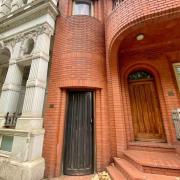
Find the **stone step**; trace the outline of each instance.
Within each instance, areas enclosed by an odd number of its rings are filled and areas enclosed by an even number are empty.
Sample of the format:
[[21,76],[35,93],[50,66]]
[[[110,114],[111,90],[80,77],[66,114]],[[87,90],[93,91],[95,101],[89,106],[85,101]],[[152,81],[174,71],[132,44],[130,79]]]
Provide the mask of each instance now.
[[137,168],[128,162],[127,160],[118,158],[114,158],[114,161],[115,165],[118,169],[127,179],[138,180],[146,180],[146,175],[145,177],[144,173],[140,172]]
[[107,171],[109,174],[112,180],[127,180],[127,178],[125,178],[121,172],[114,166],[109,166],[105,169],[107,169]]
[[122,157],[131,163],[135,166],[141,171],[143,172],[156,174],[160,174],[172,176],[179,176],[180,174],[180,156],[179,154],[170,152],[168,153],[153,152],[143,151],[128,150],[124,152],[124,157]]
[[134,150],[149,151],[165,152],[176,152],[176,147],[172,145],[170,145],[166,143],[149,142],[144,142],[136,141],[132,141],[134,142],[129,142],[128,145],[128,150]]
[[[178,178],[179,177],[171,176],[161,175],[146,173],[140,171],[132,164],[125,159],[119,158],[114,158],[114,161],[115,165],[118,169],[124,176],[127,180],[177,180]],[[113,179],[116,180],[120,180],[118,179]]]

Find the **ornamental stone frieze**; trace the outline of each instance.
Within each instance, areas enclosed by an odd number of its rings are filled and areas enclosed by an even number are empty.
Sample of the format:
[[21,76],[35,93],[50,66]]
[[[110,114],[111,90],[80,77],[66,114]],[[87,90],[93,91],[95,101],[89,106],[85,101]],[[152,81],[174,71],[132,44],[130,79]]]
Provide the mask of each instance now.
[[16,34],[9,37],[0,37],[0,42],[4,42],[5,46],[8,44],[12,44],[23,41],[26,39],[31,39],[29,38],[36,39],[37,36],[44,33],[48,35],[49,37],[53,35],[53,31],[54,31],[52,27],[47,23],[43,23],[45,24],[40,24],[35,26],[35,27],[32,28],[34,29],[29,29],[23,32],[20,32]]
[[[0,33],[4,32],[5,31],[16,27],[26,23],[41,16],[49,14],[54,20],[58,14],[58,12],[56,8],[57,1],[55,0],[38,0],[34,1],[30,0],[22,7],[21,7],[17,9],[17,7],[19,7],[23,0],[18,1],[16,4],[17,0],[10,0],[8,1],[12,1],[13,7],[15,9],[13,12],[8,9],[6,11],[2,9],[2,6],[6,6],[2,4],[0,6]],[[8,5],[7,7],[8,7],[11,9]]]
[[[41,34],[45,34],[50,38],[53,34],[53,28],[47,23],[43,23],[45,24],[38,25],[36,26],[32,29],[27,30],[23,32],[21,32],[10,37],[2,38],[0,38],[0,48],[4,48],[6,47],[11,51],[11,55],[15,49],[17,44],[20,43],[20,45],[19,52],[17,52],[15,53],[20,55],[16,56],[11,56],[11,62],[18,58],[18,62],[19,61],[25,56],[32,54],[39,35],[40,36]],[[36,53],[38,53],[37,51]]]
[[12,0],[2,0],[0,8],[0,18],[10,13],[11,9],[11,4]]

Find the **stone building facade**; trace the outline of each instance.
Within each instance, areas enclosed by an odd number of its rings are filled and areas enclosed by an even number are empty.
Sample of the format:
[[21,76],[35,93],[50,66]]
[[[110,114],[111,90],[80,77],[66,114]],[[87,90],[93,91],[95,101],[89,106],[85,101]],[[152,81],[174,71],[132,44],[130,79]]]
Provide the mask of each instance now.
[[[49,78],[48,91],[44,122],[45,134],[43,154],[46,160],[45,177],[56,177],[62,175],[85,175],[106,169],[114,179],[158,179],[176,179],[180,174],[179,140],[177,123],[175,128],[171,112],[175,112],[179,120],[178,110],[180,103],[179,89],[180,37],[179,31],[180,27],[180,0],[143,0],[139,1],[129,0],[61,0],[58,7],[61,13],[57,19],[52,59],[52,64]],[[109,165],[114,162],[114,166]]]
[[35,180],[42,179],[44,175],[45,160],[42,157],[42,153],[44,133],[43,124],[43,109],[46,90],[47,80],[48,66],[50,58],[50,50],[52,37],[54,33],[55,20],[58,13],[56,0],[0,0],[0,145],[0,178],[10,180],[16,179],[17,180],[23,179],[24,180]]

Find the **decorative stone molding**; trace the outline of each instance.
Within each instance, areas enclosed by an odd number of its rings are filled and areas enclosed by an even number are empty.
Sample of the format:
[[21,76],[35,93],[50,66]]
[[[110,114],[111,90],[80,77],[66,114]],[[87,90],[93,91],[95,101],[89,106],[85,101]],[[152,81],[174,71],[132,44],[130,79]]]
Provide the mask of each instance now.
[[10,90],[18,92],[22,91],[21,90],[21,86],[19,86],[12,84],[4,84],[2,90],[5,91]]
[[3,0],[0,8],[0,18],[10,13],[11,9],[11,4],[12,0]]
[[[16,27],[27,22],[31,21],[36,18],[46,14],[49,14],[55,21],[55,19],[58,14],[58,12],[54,3],[52,0],[36,0],[31,3],[24,6],[13,12],[7,16],[2,17],[2,19],[0,15],[0,33]],[[22,12],[26,10],[26,13]]]
[[32,130],[22,130],[12,129],[8,129],[0,128],[0,134],[3,135],[11,135],[15,136],[26,137],[28,136],[33,137],[40,134],[43,135],[45,131],[44,129]]
[[[36,44],[37,38],[42,34],[46,34],[49,38],[53,35],[54,31],[52,27],[47,23],[43,23],[45,24],[41,24],[37,25],[31,29],[29,29],[23,32],[19,32],[19,33],[9,37],[3,38],[0,39],[0,49],[4,47],[6,47],[10,50],[11,54],[13,52],[15,47],[17,43],[21,42],[20,52],[18,52],[18,57],[17,61],[22,61],[27,60],[27,58],[31,59],[34,58],[31,56],[35,53],[33,50]],[[32,39],[34,42],[34,46],[31,53],[30,54],[26,53],[28,46],[27,48],[27,44],[30,39]],[[9,63],[15,63],[16,61],[16,57],[11,56],[11,62]],[[48,62],[49,61],[49,57],[46,58]]]
[[23,5],[24,5],[23,0],[13,0],[11,6],[11,12],[12,12],[18,9]]
[[37,25],[31,29],[29,29],[23,32],[20,32],[12,36],[0,39],[1,40],[0,42],[4,42],[4,45],[7,46],[10,44],[14,44],[13,45],[17,43],[18,42],[22,42],[26,40],[26,39],[30,39],[31,37],[35,42],[37,37],[37,36],[41,34],[46,33],[49,37],[53,35],[54,31],[52,27],[47,23],[43,23],[45,24],[41,24]]
[[45,89],[46,87],[46,81],[42,81],[37,79],[35,80],[28,80],[26,86],[27,87],[37,87]]

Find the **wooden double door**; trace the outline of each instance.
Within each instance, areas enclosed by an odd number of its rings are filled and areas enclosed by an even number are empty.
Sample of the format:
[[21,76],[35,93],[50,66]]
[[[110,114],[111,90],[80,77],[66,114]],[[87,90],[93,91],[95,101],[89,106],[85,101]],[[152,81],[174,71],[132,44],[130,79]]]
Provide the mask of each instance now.
[[64,163],[63,170],[65,175],[85,175],[94,173],[93,150],[93,98],[93,94],[92,92],[76,91],[74,92],[69,92],[68,104],[66,124],[65,142],[64,159]]
[[131,106],[133,124],[134,130],[135,140],[148,141],[153,141],[164,142],[165,140],[165,135],[162,117],[161,113],[159,100],[155,85],[154,79],[152,75],[147,73],[148,72],[135,72],[133,77],[132,74],[129,79],[129,91]]

